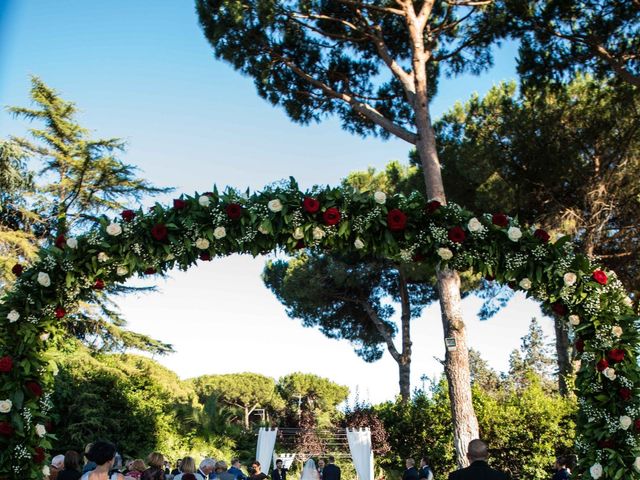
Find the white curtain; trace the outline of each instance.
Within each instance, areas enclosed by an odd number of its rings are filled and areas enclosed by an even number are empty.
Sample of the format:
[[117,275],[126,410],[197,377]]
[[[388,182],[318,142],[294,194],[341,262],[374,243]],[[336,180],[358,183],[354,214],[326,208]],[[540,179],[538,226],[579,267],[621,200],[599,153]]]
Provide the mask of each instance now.
[[277,428],[273,429],[268,429],[262,426],[259,430],[256,455],[256,459],[260,462],[261,468],[264,473],[268,475],[271,460],[275,445],[277,432]]
[[295,453],[278,453],[274,452],[273,455],[273,460],[272,467],[275,468],[275,464],[278,459],[282,460],[283,462],[283,467],[287,469],[289,469],[293,463],[295,459],[296,455]]
[[365,429],[347,429],[346,432],[350,450],[353,461],[359,480],[374,480],[374,475],[373,468],[374,468],[372,447],[371,442],[371,431],[367,428]]

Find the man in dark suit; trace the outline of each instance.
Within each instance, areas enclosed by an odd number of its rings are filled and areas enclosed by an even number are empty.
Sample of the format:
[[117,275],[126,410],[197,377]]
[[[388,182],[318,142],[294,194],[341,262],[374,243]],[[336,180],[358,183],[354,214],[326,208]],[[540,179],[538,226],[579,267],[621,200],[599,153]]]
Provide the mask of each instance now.
[[419,480],[419,473],[415,466],[415,460],[412,458],[408,458],[405,463],[406,469],[402,476],[402,480]]
[[276,468],[273,470],[272,475],[272,480],[286,480],[287,469],[283,467],[283,462],[281,459],[277,459],[276,462]]
[[328,459],[327,465],[324,467],[322,475],[323,480],[340,480],[341,476],[341,469],[334,464],[335,460],[334,456],[329,456]]
[[506,474],[497,470],[490,468],[487,462],[488,454],[488,447],[486,443],[478,438],[470,442],[468,448],[467,457],[470,463],[469,467],[464,468],[450,473],[448,479],[451,480],[509,480],[510,477]]

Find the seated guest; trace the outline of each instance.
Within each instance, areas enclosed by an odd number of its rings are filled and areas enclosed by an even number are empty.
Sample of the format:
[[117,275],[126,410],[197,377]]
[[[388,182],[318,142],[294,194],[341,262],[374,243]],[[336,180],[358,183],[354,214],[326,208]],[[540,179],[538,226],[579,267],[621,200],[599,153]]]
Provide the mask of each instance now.
[[142,459],[136,459],[131,462],[126,476],[136,479],[140,479],[142,474],[146,469],[146,465]]
[[57,455],[52,458],[50,468],[49,480],[56,480],[58,474],[64,467],[64,455]]
[[449,473],[448,480],[476,480],[480,479],[487,480],[509,480],[509,475],[489,467],[487,462],[488,456],[488,447],[486,443],[478,438],[469,442],[467,456],[470,463],[468,467]]
[[181,472],[174,476],[174,480],[184,480],[184,475],[189,474],[194,474],[195,476],[196,470],[196,466],[194,458],[187,456],[181,461]]
[[[196,476],[200,480],[207,480],[210,476],[210,475],[214,473],[216,461],[211,458],[206,458],[201,461],[198,471],[196,472]],[[184,467],[184,461],[183,464]]]
[[219,480],[235,480],[234,475],[228,472],[227,466],[226,462],[221,460],[217,462],[215,466],[216,478]]
[[70,450],[65,453],[64,458],[63,469],[58,473],[57,480],[79,480],[81,476],[81,457],[79,453],[72,450]]
[[231,466],[228,470],[228,472],[232,474],[236,479],[237,480],[246,480],[247,476],[242,472],[241,468],[241,464],[238,458],[233,458],[231,462]]
[[148,455],[147,462],[149,466],[142,474],[140,478],[142,480],[165,480],[164,465],[164,456],[158,452],[154,452]]

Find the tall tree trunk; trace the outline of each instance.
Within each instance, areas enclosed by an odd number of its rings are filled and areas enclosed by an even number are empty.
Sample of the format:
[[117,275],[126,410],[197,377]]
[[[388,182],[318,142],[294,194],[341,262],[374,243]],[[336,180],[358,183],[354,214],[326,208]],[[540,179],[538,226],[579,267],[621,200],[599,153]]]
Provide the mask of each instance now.
[[411,367],[412,345],[410,333],[411,308],[406,276],[401,266],[398,270],[399,274],[398,279],[401,304],[401,325],[402,353],[398,361],[399,369],[399,382],[401,398],[403,403],[409,402],[411,391],[411,379],[410,377]]
[[571,361],[572,347],[569,340],[568,331],[561,318],[555,316],[554,321],[556,340],[556,346],[558,370],[558,384],[560,395],[567,397],[570,393],[570,379],[573,375],[573,365]]

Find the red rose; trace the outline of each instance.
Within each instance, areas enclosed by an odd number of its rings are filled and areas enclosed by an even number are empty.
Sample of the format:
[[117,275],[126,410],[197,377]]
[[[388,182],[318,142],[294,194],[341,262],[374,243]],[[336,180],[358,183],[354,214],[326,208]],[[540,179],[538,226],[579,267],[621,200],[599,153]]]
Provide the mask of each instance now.
[[162,241],[166,239],[168,235],[168,230],[166,226],[165,225],[160,223],[153,226],[151,230],[151,234],[155,240],[160,241]]
[[550,235],[544,230],[542,229],[538,229],[534,232],[533,236],[538,239],[543,243],[548,243],[550,239]]
[[66,239],[64,235],[58,235],[55,240],[55,246],[60,249],[64,249],[66,244]]
[[181,210],[187,207],[187,202],[181,199],[174,199],[173,202],[173,208],[176,210]]
[[53,423],[49,420],[47,420],[44,425],[45,425],[46,431],[50,433],[54,433],[55,429],[55,427]]
[[201,252],[199,256],[200,260],[207,261],[211,261],[211,256],[209,252]]
[[602,359],[597,363],[596,367],[599,372],[601,372],[605,370],[605,369],[609,367],[609,364],[607,360],[606,359]]
[[606,274],[606,273],[599,269],[596,269],[592,274],[592,278],[598,283],[602,285],[606,285],[607,283],[608,278]]
[[415,255],[414,253],[412,260],[415,262],[422,262],[426,259],[424,255],[420,253],[416,253]]
[[5,421],[0,421],[0,435],[6,437],[10,437],[14,434],[14,430],[13,426],[9,423]]
[[466,237],[466,235],[462,227],[458,226],[455,226],[448,231],[448,239],[455,243],[463,243]]
[[37,382],[33,381],[27,381],[25,384],[26,389],[30,392],[33,396],[38,397],[42,396],[43,392],[42,387]]
[[13,361],[11,357],[9,356],[3,356],[5,357],[0,357],[0,373],[8,373],[12,370],[13,366]]
[[634,427],[636,431],[640,431],[640,419],[636,419],[634,422]]
[[297,250],[305,248],[305,244],[303,240],[301,239],[299,240],[298,240],[294,248]]
[[340,211],[334,207],[329,207],[323,214],[323,219],[326,225],[332,226],[337,224],[340,222],[341,216]]
[[148,275],[152,275],[157,273],[157,271],[156,269],[152,267],[148,267],[148,268],[144,270],[144,274]]
[[515,280],[514,280],[507,282],[507,286],[512,290],[516,290],[516,284]]
[[66,314],[66,312],[64,308],[60,306],[57,306],[54,311],[55,317],[59,319],[63,318]]
[[568,312],[567,307],[559,301],[552,304],[551,303],[551,308],[553,312],[560,316],[565,316]]
[[625,356],[625,354],[624,350],[620,349],[611,349],[607,354],[608,359],[615,363],[618,363],[623,361]]
[[504,227],[508,226],[509,222],[508,218],[505,214],[501,213],[497,213],[492,215],[492,223],[497,226],[502,227]]
[[105,282],[101,279],[96,279],[93,286],[93,289],[100,290],[104,289],[105,285]]
[[33,456],[33,461],[36,463],[40,464],[44,462],[45,458],[45,450],[41,447],[35,447],[35,452]]
[[489,281],[493,281],[495,280],[495,276],[490,274],[486,274],[485,277],[486,280]]
[[320,203],[317,199],[310,197],[305,197],[303,201],[303,209],[308,213],[312,214],[318,212],[320,208]]
[[407,217],[405,213],[398,209],[393,209],[388,212],[387,218],[387,222],[388,228],[392,231],[401,231],[405,229],[407,221]]
[[134,219],[136,215],[134,211],[132,210],[124,210],[121,212],[121,216],[125,222],[130,222]]
[[20,264],[15,264],[12,268],[12,270],[11,270],[14,275],[18,277],[23,273],[24,269],[24,267]]
[[575,342],[575,346],[576,350],[580,353],[583,353],[585,344],[584,340],[580,338]]
[[609,439],[605,440],[601,440],[597,442],[598,447],[601,448],[613,448],[615,447],[615,443],[613,440]]
[[236,220],[240,218],[242,214],[242,208],[239,204],[235,203],[229,203],[225,208],[226,213],[229,218],[233,220]]
[[436,212],[441,206],[440,202],[436,200],[431,200],[426,204],[425,209],[426,213],[428,214],[432,214]]
[[631,389],[624,387],[623,387],[619,389],[619,394],[621,398],[625,401],[627,401],[631,398],[632,394],[632,393]]

